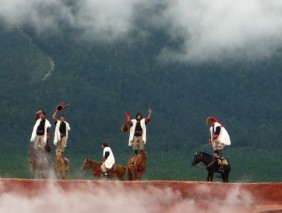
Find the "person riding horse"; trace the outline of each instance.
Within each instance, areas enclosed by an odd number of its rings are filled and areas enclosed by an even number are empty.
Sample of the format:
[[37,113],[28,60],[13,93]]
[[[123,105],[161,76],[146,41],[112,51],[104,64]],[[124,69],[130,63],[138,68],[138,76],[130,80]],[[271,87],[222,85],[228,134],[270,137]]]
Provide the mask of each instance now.
[[214,117],[213,116],[209,116],[206,120],[207,123],[210,127],[210,136],[209,143],[212,147],[214,151],[214,157],[217,158],[219,164],[222,165],[223,155],[222,157],[222,152],[225,145],[231,145],[231,141],[229,135],[227,131],[221,123],[221,122]]
[[108,145],[107,143],[102,143],[101,147],[103,150],[103,158],[104,160],[101,166],[101,170],[104,174],[106,177],[108,174],[108,173],[113,167],[115,163],[115,159],[113,153],[111,149]]

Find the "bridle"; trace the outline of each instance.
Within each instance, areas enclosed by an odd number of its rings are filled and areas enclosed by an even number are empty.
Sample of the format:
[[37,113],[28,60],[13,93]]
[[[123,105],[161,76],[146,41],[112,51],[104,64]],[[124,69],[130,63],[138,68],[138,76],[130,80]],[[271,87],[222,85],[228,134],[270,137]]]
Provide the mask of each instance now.
[[[203,159],[202,156],[203,156],[202,152],[198,152],[196,155],[199,160],[201,161]],[[204,167],[208,168],[212,165],[214,165],[212,164],[216,161],[213,155],[213,160],[207,165]]]

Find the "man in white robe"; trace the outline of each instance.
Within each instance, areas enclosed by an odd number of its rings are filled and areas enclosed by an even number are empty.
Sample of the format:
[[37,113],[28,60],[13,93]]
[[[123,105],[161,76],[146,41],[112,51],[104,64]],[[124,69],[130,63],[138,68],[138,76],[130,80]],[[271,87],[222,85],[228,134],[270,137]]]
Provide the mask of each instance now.
[[150,108],[148,111],[148,116],[145,118],[143,118],[141,113],[137,113],[136,118],[134,119],[130,119],[130,115],[127,111],[126,116],[126,122],[131,126],[130,129],[128,145],[133,147],[135,154],[138,154],[138,150],[140,151],[144,151],[144,145],[146,144],[147,136],[146,124],[149,122],[152,114],[152,110]]
[[103,162],[101,166],[101,169],[105,176],[109,175],[108,174],[107,172],[111,170],[113,167],[115,163],[115,159],[113,153],[111,149],[108,145],[107,143],[102,143],[101,147],[103,150]]
[[210,136],[209,143],[212,147],[214,151],[214,156],[219,159],[218,160],[219,164],[223,163],[222,162],[223,157],[222,156],[222,152],[225,145],[231,145],[231,141],[228,133],[224,126],[222,125],[220,121],[218,121],[215,117],[211,116],[209,116],[206,120],[207,123],[210,127]]
[[50,123],[45,117],[46,113],[42,111],[41,110],[38,114],[37,112],[36,122],[33,128],[33,129],[30,141],[33,142],[34,142],[34,149],[36,150],[40,150],[45,151],[45,146],[47,142],[48,138],[48,132],[50,127],[51,129],[51,125]]
[[64,152],[65,148],[67,145],[68,135],[69,130],[70,132],[70,127],[69,123],[65,121],[65,116],[63,115],[60,116],[60,120],[59,121],[56,117],[56,113],[57,115],[58,110],[56,110],[53,115],[52,117],[55,124],[54,141],[53,141],[55,146],[57,146],[56,152],[57,151],[59,151]]

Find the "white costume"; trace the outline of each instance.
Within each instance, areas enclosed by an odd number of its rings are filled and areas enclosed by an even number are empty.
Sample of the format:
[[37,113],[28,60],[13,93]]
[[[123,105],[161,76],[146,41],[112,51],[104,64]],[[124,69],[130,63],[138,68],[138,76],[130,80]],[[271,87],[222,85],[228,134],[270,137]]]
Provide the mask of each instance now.
[[[58,120],[57,121],[54,134],[54,145],[57,145],[58,141],[62,140],[61,139],[61,135],[59,130],[61,122],[62,121]],[[68,131],[70,131],[70,127],[68,123],[69,122],[64,121],[66,125],[66,142],[67,144],[68,135]],[[66,148],[66,143],[65,146]]]
[[[216,122],[213,124],[215,125],[210,127],[211,140],[212,140],[213,144],[216,143],[221,143],[222,145],[222,149],[224,145],[231,145],[231,141],[229,135],[227,131],[220,123]],[[214,134],[216,130],[217,127],[220,127],[221,129],[217,139],[213,139],[214,138]]]
[[[137,120],[135,119],[130,120],[132,121],[132,125],[130,129],[129,140],[129,144],[127,145],[132,146],[133,138],[134,138],[135,130],[137,122]],[[140,120],[140,124],[142,129],[142,139],[145,145],[146,143],[146,131],[145,118],[144,118]]]
[[[34,142],[37,134],[36,134],[38,126],[39,126],[41,121],[43,120],[41,119],[37,119],[37,120],[34,126],[31,137],[30,141],[33,142]],[[51,127],[51,126],[50,122],[46,119],[45,120],[44,132],[43,143],[46,144],[47,140],[47,129]]]
[[105,158],[106,151],[107,152],[109,152],[109,154],[107,158],[104,163],[104,165],[107,169],[111,169],[115,163],[115,159],[114,156],[110,147],[105,147],[103,150],[103,158]]

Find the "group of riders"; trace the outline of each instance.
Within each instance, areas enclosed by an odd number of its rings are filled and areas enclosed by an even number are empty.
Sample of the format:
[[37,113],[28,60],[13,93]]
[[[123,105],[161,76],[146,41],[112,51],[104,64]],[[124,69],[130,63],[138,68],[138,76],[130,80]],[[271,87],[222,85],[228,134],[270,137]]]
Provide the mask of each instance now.
[[[131,119],[130,117],[130,113],[126,112],[125,119],[125,123],[126,127],[129,127],[129,136],[128,145],[132,147],[135,155],[144,152],[144,146],[146,143],[146,126],[150,121],[152,112],[149,108],[147,117],[143,117],[141,113],[137,113],[135,118]],[[205,120],[210,127],[210,136],[209,143],[212,147],[214,151],[214,156],[217,160],[220,165],[223,158],[222,151],[225,145],[231,145],[229,134],[221,123],[214,116],[210,116]],[[35,117],[36,121],[32,131],[31,140],[34,143],[33,148],[34,150],[46,152],[46,147],[50,146],[49,144],[50,136],[50,132],[51,124],[46,118],[45,112],[41,110],[37,112]],[[63,101],[56,109],[52,117],[53,121],[55,125],[54,138],[53,142],[56,147],[56,152],[61,152],[63,155],[66,145],[67,147],[68,133],[70,130],[70,125],[65,119],[65,115],[60,115],[60,119],[57,119],[56,115],[65,107]],[[100,171],[106,177],[111,170],[112,170],[115,163],[115,158],[112,150],[107,143],[102,143],[101,147],[103,151],[103,159]]]

